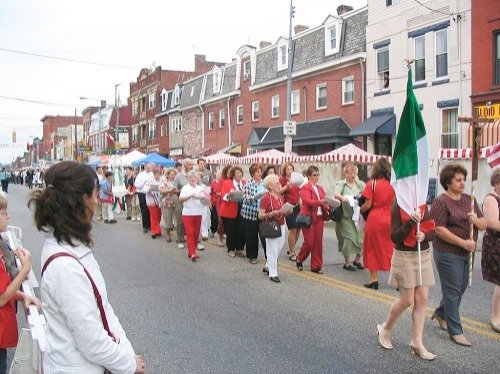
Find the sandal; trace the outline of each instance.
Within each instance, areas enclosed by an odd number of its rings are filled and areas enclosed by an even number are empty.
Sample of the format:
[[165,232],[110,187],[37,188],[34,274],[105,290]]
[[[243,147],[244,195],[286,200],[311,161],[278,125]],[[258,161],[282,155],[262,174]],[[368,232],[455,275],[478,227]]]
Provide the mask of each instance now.
[[290,261],[294,261],[295,262],[297,261],[297,257],[295,252],[293,251],[294,252],[287,251],[287,254]]

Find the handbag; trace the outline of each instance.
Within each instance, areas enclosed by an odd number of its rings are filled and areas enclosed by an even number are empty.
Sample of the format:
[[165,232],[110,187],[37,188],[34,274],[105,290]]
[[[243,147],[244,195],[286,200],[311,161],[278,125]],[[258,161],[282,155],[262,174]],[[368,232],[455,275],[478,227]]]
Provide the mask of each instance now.
[[[259,225],[259,233],[260,237],[265,238],[269,238],[269,239],[281,237],[282,233],[281,231],[281,227],[277,222],[273,220],[269,221],[266,219],[262,221],[261,221]],[[271,204],[271,208],[272,212],[274,210],[272,204],[272,198],[270,194],[269,195]]]
[[311,216],[307,215],[303,215],[299,214],[296,218],[296,224],[300,226],[309,227],[310,227],[312,223],[312,219]]
[[[342,204],[341,202],[340,206],[332,210],[330,210],[330,217],[332,221],[338,222],[342,219],[343,213],[343,209]],[[344,183],[341,194],[343,196],[346,184],[346,183]]]
[[[42,269],[41,274],[42,277],[48,265],[55,259],[59,257],[72,257],[82,265],[83,269],[89,280],[91,284],[96,302],[98,307],[102,322],[104,328],[112,340],[116,342],[116,339],[114,335],[111,331],[107,320],[102,301],[102,298],[96,285],[93,279],[88,271],[78,258],[74,255],[70,253],[66,252],[57,252],[49,257],[45,263]],[[109,370],[105,369],[104,374],[112,374]]]
[[[366,197],[361,194],[360,194],[357,200],[358,200],[358,205],[361,207],[366,201]],[[365,220],[366,221],[371,208],[366,211],[361,213],[361,214]],[[375,191],[376,184],[376,180],[373,180],[372,183],[372,195],[374,195]]]

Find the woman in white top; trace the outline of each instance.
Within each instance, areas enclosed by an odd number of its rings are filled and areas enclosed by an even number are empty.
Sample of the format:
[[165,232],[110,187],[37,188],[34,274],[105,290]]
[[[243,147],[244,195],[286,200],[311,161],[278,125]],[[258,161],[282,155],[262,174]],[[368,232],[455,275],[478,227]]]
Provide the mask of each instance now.
[[196,261],[199,257],[196,252],[199,235],[201,226],[202,216],[206,210],[206,206],[210,202],[209,197],[203,185],[198,185],[198,173],[194,171],[189,171],[187,174],[188,183],[181,190],[179,197],[179,201],[183,203],[182,218],[186,234],[186,239],[188,250],[188,256],[192,261]]
[[[41,285],[41,296],[44,314],[47,321],[46,338],[46,349],[43,359],[43,370],[45,374],[70,373],[102,374],[106,369],[116,374],[144,373],[145,367],[142,357],[136,355],[125,333],[108,300],[105,282],[91,248],[93,244],[90,234],[92,227],[92,220],[97,204],[96,174],[90,167],[71,161],[64,161],[50,167],[45,176],[47,188],[43,190],[35,190],[29,202],[29,206],[34,208],[34,219],[37,229],[48,233],[41,255],[42,274]],[[85,269],[93,280],[102,299],[102,312],[96,300],[94,292]],[[108,330],[104,325],[104,317],[108,323]],[[54,259],[54,254],[63,255]]]

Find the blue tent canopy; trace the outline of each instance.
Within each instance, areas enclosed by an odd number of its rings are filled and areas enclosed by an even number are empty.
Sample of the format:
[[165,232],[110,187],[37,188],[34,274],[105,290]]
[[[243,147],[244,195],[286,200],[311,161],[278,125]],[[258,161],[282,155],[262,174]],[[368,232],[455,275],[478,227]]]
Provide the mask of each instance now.
[[151,162],[157,165],[164,166],[169,166],[167,167],[175,166],[175,161],[172,160],[164,157],[157,153],[152,153],[150,154],[149,154],[145,157],[140,159],[133,162],[132,163],[133,166],[139,166],[144,165]]

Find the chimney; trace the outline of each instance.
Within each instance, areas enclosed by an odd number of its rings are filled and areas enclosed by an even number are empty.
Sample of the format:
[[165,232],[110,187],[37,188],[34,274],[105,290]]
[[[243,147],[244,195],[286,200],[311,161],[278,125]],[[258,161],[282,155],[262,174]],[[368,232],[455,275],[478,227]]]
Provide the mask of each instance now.
[[301,32],[305,31],[309,29],[309,27],[305,25],[304,25],[299,24],[294,26],[294,33],[297,34]]
[[340,16],[353,10],[354,8],[352,6],[346,5],[339,5],[337,8],[337,14]]
[[272,43],[267,41],[261,41],[259,44],[259,49],[263,49],[271,45],[272,45]]

